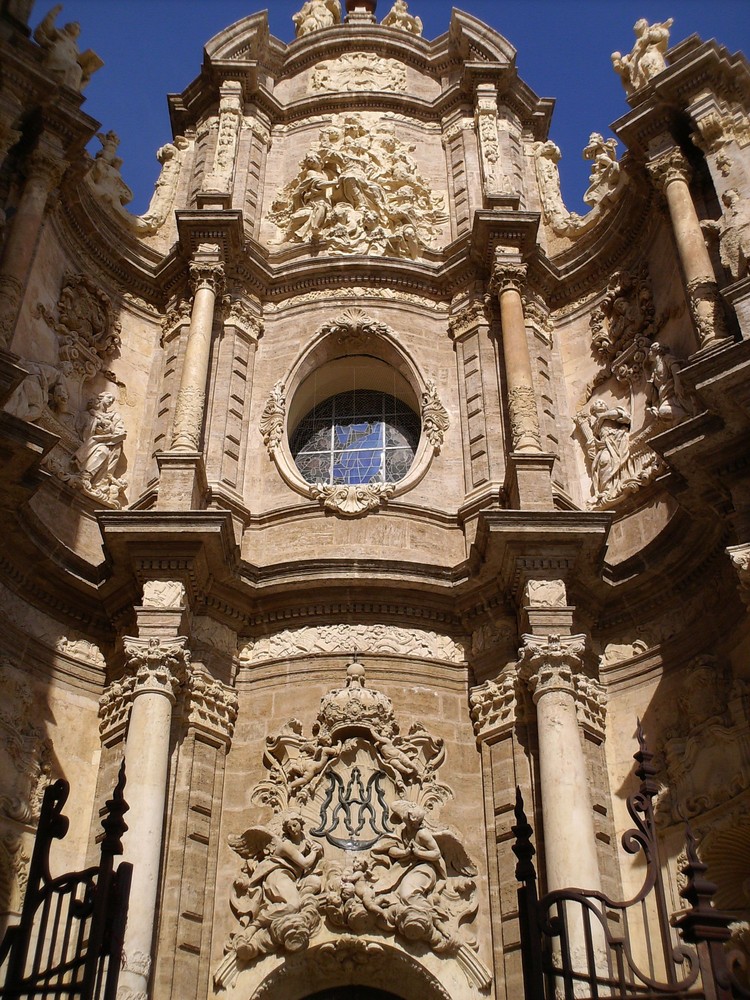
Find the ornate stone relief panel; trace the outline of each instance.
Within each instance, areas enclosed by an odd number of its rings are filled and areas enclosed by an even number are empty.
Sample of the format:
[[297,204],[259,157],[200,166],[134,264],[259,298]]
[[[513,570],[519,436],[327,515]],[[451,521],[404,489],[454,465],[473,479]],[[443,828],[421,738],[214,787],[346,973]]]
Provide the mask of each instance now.
[[344,53],[335,60],[320,63],[313,72],[311,83],[312,90],[321,93],[365,90],[372,91],[402,92],[406,90],[406,69],[403,64],[393,59],[374,56],[370,53]]
[[680,822],[724,804],[750,786],[750,695],[747,682],[732,678],[731,672],[714,657],[703,655],[695,658],[689,665],[680,684],[678,699],[678,713],[661,749],[664,776],[668,787],[659,800],[659,808],[668,810],[674,822]]
[[488,988],[492,976],[475,954],[472,927],[477,911],[475,869],[457,833],[438,823],[439,808],[454,795],[438,776],[446,754],[444,743],[418,723],[401,736],[390,699],[366,685],[364,666],[355,661],[348,666],[345,685],[324,696],[310,737],[298,720],[292,719],[277,736],[269,737],[263,761],[269,775],[253,789],[252,802],[271,811],[273,818],[230,837],[229,844],[241,860],[229,902],[239,926],[226,941],[225,956],[213,975],[217,988],[231,986],[240,971],[265,954],[283,955],[308,949],[322,931],[363,940],[393,942],[408,953],[415,946],[456,961],[472,987]]
[[419,258],[425,249],[437,249],[434,245],[448,219],[443,195],[434,192],[412,155],[415,148],[398,139],[392,126],[383,123],[379,117],[362,113],[335,116],[329,125],[322,127],[317,145],[301,161],[299,174],[278,192],[268,217],[281,233],[274,245],[317,243],[331,254],[359,254]]
[[[600,509],[613,507],[664,471],[664,464],[647,443],[654,435],[680,422],[695,412],[695,403],[683,389],[679,377],[681,362],[667,346],[654,339],[668,317],[656,317],[648,271],[645,265],[637,271],[620,270],[611,278],[604,298],[592,312],[590,320],[592,352],[603,367],[586,389],[587,404],[575,417],[591,478],[593,499],[588,502],[590,507]],[[639,414],[633,408],[604,398],[602,387],[607,383],[626,386],[632,401],[639,392],[646,403]]]
[[92,280],[82,275],[69,275],[65,280],[57,306],[57,319],[40,303],[36,312],[58,336],[58,360],[56,364],[22,361],[29,374],[11,397],[6,408],[15,416],[40,425],[60,437],[60,443],[45,459],[43,464],[52,475],[107,506],[120,507],[128,481],[119,473],[126,434],[123,420],[115,408],[115,395],[107,390],[92,396],[89,383],[96,378],[105,378],[123,390],[124,386],[107,367],[119,352],[121,331],[110,299]]
[[248,665],[268,660],[303,654],[336,652],[348,648],[354,649],[366,646],[371,653],[421,656],[459,663],[465,659],[465,650],[463,644],[431,630],[385,624],[366,625],[341,623],[326,625],[302,626],[282,630],[272,635],[244,642],[239,653],[240,662]]

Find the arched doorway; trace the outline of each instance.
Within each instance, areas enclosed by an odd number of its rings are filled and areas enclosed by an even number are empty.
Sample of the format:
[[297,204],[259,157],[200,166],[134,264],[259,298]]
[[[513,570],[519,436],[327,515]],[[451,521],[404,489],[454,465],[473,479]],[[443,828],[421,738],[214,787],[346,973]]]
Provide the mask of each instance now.
[[350,986],[344,986],[335,988],[324,990],[308,997],[304,1000],[402,1000],[394,994],[370,987]]

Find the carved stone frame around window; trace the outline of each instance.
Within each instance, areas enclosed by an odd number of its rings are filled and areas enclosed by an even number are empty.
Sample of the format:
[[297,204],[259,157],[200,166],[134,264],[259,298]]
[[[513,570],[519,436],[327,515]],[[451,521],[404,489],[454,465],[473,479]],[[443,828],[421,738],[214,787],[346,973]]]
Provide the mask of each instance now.
[[[380,508],[384,503],[411,490],[423,479],[435,455],[439,452],[449,425],[448,414],[439,398],[435,383],[422,377],[413,361],[387,325],[375,320],[360,309],[347,309],[331,322],[322,325],[308,348],[293,367],[287,378],[276,383],[262,413],[259,427],[267,449],[284,481],[297,493],[319,501],[324,508],[346,517],[355,517]],[[396,483],[342,484],[308,483],[298,470],[289,445],[290,435],[312,406],[311,385],[324,386],[328,396],[354,388],[348,381],[356,364],[358,388],[382,389],[386,376],[390,390],[421,415],[422,432],[412,465],[404,478]]]

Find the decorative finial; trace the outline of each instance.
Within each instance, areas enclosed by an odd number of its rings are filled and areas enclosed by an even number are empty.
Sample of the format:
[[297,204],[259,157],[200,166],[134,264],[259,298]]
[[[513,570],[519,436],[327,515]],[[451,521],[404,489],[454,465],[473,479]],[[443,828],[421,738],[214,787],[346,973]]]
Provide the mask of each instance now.
[[375,11],[378,0],[346,0],[346,22],[350,24],[361,24],[365,25],[375,23]]

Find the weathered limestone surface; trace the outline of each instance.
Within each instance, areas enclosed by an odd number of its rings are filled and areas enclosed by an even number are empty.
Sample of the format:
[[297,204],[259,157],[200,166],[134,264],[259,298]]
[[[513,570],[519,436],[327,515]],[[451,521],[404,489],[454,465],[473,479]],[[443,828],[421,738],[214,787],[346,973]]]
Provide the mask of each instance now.
[[[93,862],[100,810],[124,758],[133,885],[120,999],[297,998],[347,984],[400,991],[405,1000],[510,1000],[523,992],[512,830],[516,785],[533,827],[541,891],[575,885],[625,899],[640,887],[641,869],[617,851],[632,785],[632,734],[640,717],[660,771],[657,808],[675,910],[683,817],[689,817],[722,904],[749,918],[750,733],[747,609],[750,605],[750,345],[748,64],[715,42],[668,42],[672,22],[636,24],[633,51],[612,56],[628,97],[611,136],[591,121],[585,215],[564,206],[550,108],[518,78],[512,44],[460,10],[437,41],[423,38],[417,0],[375,12],[374,0],[305,0],[290,45],[270,36],[265,13],[253,14],[208,40],[202,74],[170,103],[173,134],[156,154],[162,168],[148,212],[133,217],[116,135],[86,115],[81,91],[100,63],[52,13],[25,31],[30,4],[16,0],[0,12],[6,74],[0,79],[0,575],[0,919],[18,914],[45,781],[69,778],[71,833],[54,851],[56,872]],[[577,955],[584,940],[575,921],[569,931]],[[93,159],[83,150],[97,134],[103,147]]]

